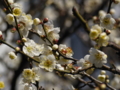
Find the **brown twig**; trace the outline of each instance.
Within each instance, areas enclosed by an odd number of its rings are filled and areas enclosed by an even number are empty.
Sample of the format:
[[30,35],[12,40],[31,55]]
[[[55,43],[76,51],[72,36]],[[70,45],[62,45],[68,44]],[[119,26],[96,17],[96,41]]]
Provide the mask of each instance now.
[[86,21],[76,9],[74,6],[72,10],[73,11],[73,15],[78,19],[85,29],[88,34],[90,30],[90,29]]
[[110,11],[113,0],[109,0],[109,4],[108,8],[107,13],[110,13]]

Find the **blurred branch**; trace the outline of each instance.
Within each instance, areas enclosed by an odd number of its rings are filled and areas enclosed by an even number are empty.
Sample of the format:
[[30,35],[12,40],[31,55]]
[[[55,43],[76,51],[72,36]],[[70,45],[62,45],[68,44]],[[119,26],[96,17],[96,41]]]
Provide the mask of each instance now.
[[73,11],[73,15],[78,19],[85,29],[88,34],[90,30],[90,29],[86,21],[79,13],[74,6],[72,10]]
[[110,13],[110,11],[113,0],[109,0],[109,4],[108,8],[107,13]]

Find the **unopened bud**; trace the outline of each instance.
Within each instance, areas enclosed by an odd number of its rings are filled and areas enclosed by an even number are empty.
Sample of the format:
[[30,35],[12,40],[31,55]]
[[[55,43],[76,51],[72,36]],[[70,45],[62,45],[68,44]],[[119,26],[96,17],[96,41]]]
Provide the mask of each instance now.
[[99,87],[95,87],[94,90],[100,90]]
[[16,51],[20,51],[20,48],[18,47],[15,48]]
[[10,59],[12,59],[12,60],[17,58],[16,54],[13,52],[9,52],[8,54]]
[[16,28],[12,28],[10,31],[13,33],[15,33],[16,32]]
[[53,43],[56,44],[58,43],[58,40],[53,40]]
[[19,45],[23,44],[22,43],[21,40],[17,40],[16,44],[17,43]]
[[114,14],[115,13],[115,9],[111,9],[110,12],[110,14]]
[[93,21],[96,21],[98,19],[97,16],[93,16]]
[[22,38],[22,41],[25,42],[28,40],[26,38]]
[[58,45],[56,44],[55,43],[52,47],[53,50],[57,50],[58,49]]
[[112,32],[110,30],[106,30],[106,34],[108,35]]
[[42,20],[39,24],[43,24]]
[[37,25],[41,22],[39,18],[35,18],[33,21],[34,25]]
[[108,79],[107,78],[106,83],[109,83],[111,81]]
[[43,23],[44,23],[48,22],[48,18],[44,18]]
[[101,71],[101,75],[105,75],[106,73],[106,71],[102,70]]
[[0,31],[0,39],[3,39],[2,31]]
[[100,87],[101,89],[105,89],[106,87],[106,85],[105,84],[101,84]]
[[107,74],[106,76],[107,80],[109,77]]
[[105,81],[106,77],[106,75],[98,75],[98,80],[102,81],[103,83]]

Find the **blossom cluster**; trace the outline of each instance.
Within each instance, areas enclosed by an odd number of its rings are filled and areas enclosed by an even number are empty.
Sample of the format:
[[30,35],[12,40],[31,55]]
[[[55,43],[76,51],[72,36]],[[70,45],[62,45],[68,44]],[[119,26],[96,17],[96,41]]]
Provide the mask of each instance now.
[[97,24],[93,26],[92,27],[90,30],[90,38],[96,42],[97,43],[97,47],[106,46],[108,45],[109,40],[109,36],[108,35],[110,34],[110,30],[112,30],[115,23],[115,21],[110,14],[108,14],[101,12],[99,17],[100,19],[100,25]]

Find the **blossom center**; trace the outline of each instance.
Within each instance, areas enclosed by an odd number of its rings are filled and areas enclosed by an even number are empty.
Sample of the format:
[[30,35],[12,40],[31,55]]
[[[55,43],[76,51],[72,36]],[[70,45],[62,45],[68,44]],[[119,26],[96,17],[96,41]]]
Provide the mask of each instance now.
[[13,13],[15,16],[19,16],[21,14],[21,10],[19,8],[15,8],[13,11]]
[[95,54],[96,59],[101,60],[102,60],[102,56],[99,52]]
[[47,59],[44,63],[44,66],[49,67],[52,65],[52,61],[48,60]]
[[28,46],[27,49],[28,52],[32,52],[33,48],[32,46]]
[[104,18],[103,21],[104,24],[108,25],[110,23],[110,19],[108,18]]

